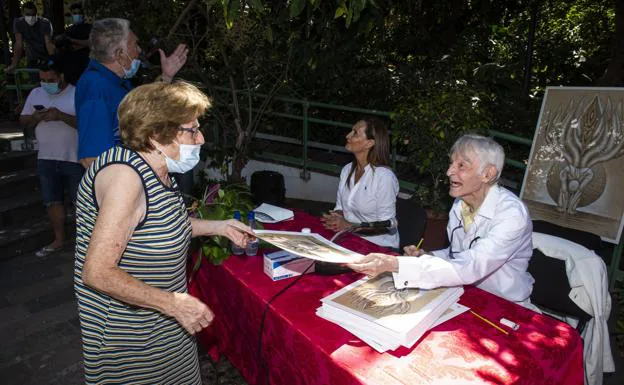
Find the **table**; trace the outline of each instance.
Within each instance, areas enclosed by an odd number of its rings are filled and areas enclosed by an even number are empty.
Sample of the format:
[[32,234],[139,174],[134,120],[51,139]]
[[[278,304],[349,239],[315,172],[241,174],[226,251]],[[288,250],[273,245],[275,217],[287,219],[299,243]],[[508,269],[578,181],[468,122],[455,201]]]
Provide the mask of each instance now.
[[[466,287],[460,302],[493,321],[505,317],[520,325],[519,330],[504,334],[469,313],[465,313],[432,329],[411,349],[404,348],[380,354],[344,329],[315,315],[315,309],[320,306],[320,299],[361,277],[355,273],[332,276],[306,275],[271,304],[267,313],[262,335],[261,360],[258,352],[259,330],[263,309],[273,295],[292,282],[294,278],[273,282],[262,271],[263,260],[260,251],[257,257],[231,256],[222,266],[214,266],[204,261],[189,285],[190,292],[206,303],[215,313],[214,323],[198,335],[200,344],[214,356],[224,354],[251,384],[431,384],[583,384],[582,341],[577,331],[566,324],[531,311],[475,287]],[[331,233],[323,229],[318,219],[297,211],[294,220],[266,227],[297,232],[305,226],[329,238]],[[361,253],[383,251],[380,247],[350,233],[337,243]]]

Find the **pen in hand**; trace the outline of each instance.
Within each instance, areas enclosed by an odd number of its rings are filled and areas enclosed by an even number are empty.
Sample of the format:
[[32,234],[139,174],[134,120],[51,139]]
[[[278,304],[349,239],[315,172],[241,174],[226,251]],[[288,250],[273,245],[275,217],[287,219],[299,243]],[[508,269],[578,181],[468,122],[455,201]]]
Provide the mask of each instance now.
[[403,248],[405,255],[410,256],[419,256],[424,253],[423,252],[419,252],[422,244],[424,240],[424,238],[420,238],[422,239],[418,242],[417,246],[410,245]]

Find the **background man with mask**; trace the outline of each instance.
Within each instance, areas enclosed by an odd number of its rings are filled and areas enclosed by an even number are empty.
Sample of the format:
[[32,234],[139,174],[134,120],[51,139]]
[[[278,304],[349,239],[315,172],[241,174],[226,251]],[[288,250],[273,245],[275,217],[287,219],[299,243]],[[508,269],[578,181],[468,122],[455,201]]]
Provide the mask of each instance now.
[[67,82],[73,85],[77,84],[79,78],[86,68],[89,62],[89,37],[92,27],[91,23],[85,23],[84,13],[82,7],[82,3],[74,3],[70,6],[72,23],[66,30],[64,34],[55,37],[55,43],[57,50],[56,58],[61,68]]
[[11,63],[7,68],[7,72],[12,72],[17,66],[23,55],[25,49],[27,60],[27,67],[36,68],[47,61],[50,56],[54,54],[55,48],[51,37],[53,33],[52,25],[48,19],[37,16],[37,8],[33,2],[25,2],[22,8],[23,16],[14,20],[13,28],[15,35],[14,48],[13,57]]
[[[138,58],[141,52],[136,35],[130,30],[130,21],[123,19],[112,18],[95,21],[90,36],[91,60],[77,84],[75,100],[78,128],[78,157],[83,167],[88,168],[95,158],[105,151],[120,143],[117,110],[122,99],[133,87],[129,80],[136,75],[141,63]],[[162,74],[162,81],[170,82],[187,60],[188,48],[181,43],[170,56],[166,57],[164,52],[160,50]]]
[[53,242],[37,252],[38,257],[59,250],[64,244],[64,222],[65,218],[64,197],[66,193],[72,203],[75,199],[78,187],[84,171],[82,167],[77,161],[77,138],[74,103],[75,88],[66,82],[57,65],[53,60],[40,67],[39,75],[42,86],[33,89],[27,98],[20,117],[20,124],[27,127],[35,127],[35,136],[39,146],[37,166],[43,198],[51,222],[55,237]]

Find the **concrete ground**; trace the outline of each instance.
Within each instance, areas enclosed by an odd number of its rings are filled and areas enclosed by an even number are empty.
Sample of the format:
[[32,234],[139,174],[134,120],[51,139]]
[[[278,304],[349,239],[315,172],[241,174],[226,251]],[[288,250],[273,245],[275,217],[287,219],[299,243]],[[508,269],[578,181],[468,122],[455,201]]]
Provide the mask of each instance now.
[[[73,292],[73,266],[74,258],[73,245],[68,245],[62,251],[43,257],[38,257],[33,254],[0,262],[0,310],[2,314],[0,322],[0,338],[2,345],[0,352],[0,384],[47,384],[70,385],[83,383],[82,358],[79,323],[75,299]],[[226,359],[216,363],[212,362],[206,355],[200,352],[203,384],[215,384],[246,385],[245,381]]]
[[[73,244],[68,244],[62,251],[43,257],[37,257],[33,254],[27,254],[6,260],[0,260],[0,339],[2,346],[0,353],[0,384],[53,384],[66,385],[79,384],[83,382],[81,347],[79,324],[73,288]],[[201,351],[202,376],[204,384],[224,384],[241,385],[247,383],[226,359],[215,364]],[[622,356],[613,345],[618,372],[606,378],[605,385],[624,384],[624,368]],[[319,212],[327,209],[327,205],[312,203],[307,206],[310,212]]]

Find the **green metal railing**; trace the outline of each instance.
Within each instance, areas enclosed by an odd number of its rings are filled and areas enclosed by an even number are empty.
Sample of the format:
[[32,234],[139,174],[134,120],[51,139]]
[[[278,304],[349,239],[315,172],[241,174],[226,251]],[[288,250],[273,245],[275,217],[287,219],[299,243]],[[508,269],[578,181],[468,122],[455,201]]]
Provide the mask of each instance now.
[[[301,168],[301,179],[310,180],[310,168],[336,173],[340,172],[342,165],[319,162],[308,159],[308,149],[313,143],[309,140],[310,130],[310,124],[319,124],[342,128],[352,128],[353,118],[347,122],[343,121],[317,118],[309,116],[309,108],[315,108],[359,114],[378,116],[384,118],[391,118],[391,113],[387,111],[373,110],[311,101],[279,96],[275,96],[273,100],[300,106],[301,115],[276,111],[264,111],[264,115],[302,122],[302,136],[301,140],[272,135],[274,141],[300,144],[302,148],[302,154],[301,158],[287,155],[264,151],[259,154],[264,159],[277,161],[299,167]],[[526,148],[527,156],[532,146],[532,139],[522,137],[490,129],[487,133],[493,138]],[[622,273],[618,268],[624,245],[624,240],[621,240],[614,250],[609,268],[609,275],[610,289]],[[20,83],[18,72],[32,73],[38,70],[26,69],[18,69],[16,75],[16,85],[4,86],[10,90],[15,90],[19,103],[23,98],[22,91],[30,89],[38,85]],[[526,161],[506,158],[506,164],[519,170],[526,170]],[[269,95],[252,92],[250,96],[248,90],[235,90],[236,95],[246,95],[254,99],[267,99]],[[397,149],[393,148],[391,156],[392,167],[396,169],[397,162],[405,158],[396,153]],[[400,184],[401,188],[413,192],[417,186],[413,183],[402,180]],[[232,93],[231,89],[224,87],[214,87],[217,92]],[[316,147],[325,148],[332,145],[322,144]],[[252,111],[257,113],[258,109],[252,107]],[[248,107],[240,107],[245,110]]]
[[38,74],[39,70],[30,68],[20,68],[14,70],[14,75],[15,85],[6,84],[5,89],[7,90],[16,92],[16,99],[18,104],[22,103],[24,99],[23,96],[23,92],[39,86],[39,84],[26,83],[22,83],[22,80],[20,74],[24,73],[29,74]]
[[[308,159],[308,149],[310,145],[309,136],[309,124],[319,124],[342,128],[351,128],[353,124],[353,119],[348,122],[310,117],[308,113],[310,108],[318,108],[380,117],[390,119],[392,113],[388,111],[366,109],[311,101],[286,97],[276,96],[273,100],[300,106],[302,114],[298,115],[283,112],[265,111],[264,115],[302,122],[302,139],[299,143],[302,147],[302,154],[301,158],[265,151],[260,154],[263,158],[293,165],[302,168],[301,177],[305,180],[309,180],[310,168],[332,172],[339,172],[343,166],[332,164],[317,162]],[[489,130],[489,135],[494,138],[502,139],[514,144],[528,146],[527,154],[532,144],[532,140],[493,130]],[[505,164],[520,170],[525,170],[526,166],[525,162],[513,159],[507,158]],[[397,154],[396,147],[392,145],[391,162],[391,168],[395,169],[398,161],[406,158]],[[401,179],[399,182],[402,189],[413,192],[418,185]],[[252,98],[264,99],[270,95],[251,92]],[[216,92],[232,93],[231,88],[221,87],[215,87]],[[249,95],[248,90],[235,90],[237,95]],[[280,142],[280,137],[276,137],[272,139]],[[258,109],[251,108],[255,113]],[[245,110],[246,107],[239,107]]]

